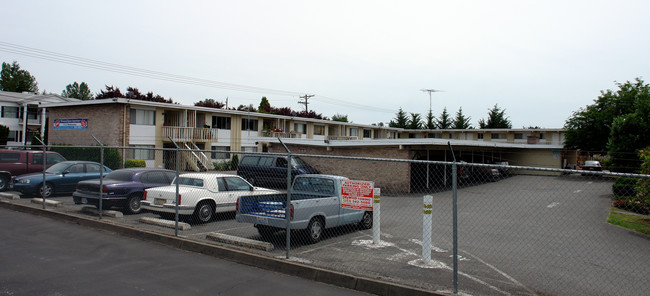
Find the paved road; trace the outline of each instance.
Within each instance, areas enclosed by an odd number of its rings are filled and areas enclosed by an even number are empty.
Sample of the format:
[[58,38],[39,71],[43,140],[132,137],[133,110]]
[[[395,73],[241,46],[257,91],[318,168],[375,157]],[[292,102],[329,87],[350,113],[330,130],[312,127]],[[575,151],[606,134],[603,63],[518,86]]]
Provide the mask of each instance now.
[[362,293],[233,263],[199,254],[186,252],[153,243],[125,237],[47,218],[12,211],[0,207],[0,295],[216,295],[368,295]]

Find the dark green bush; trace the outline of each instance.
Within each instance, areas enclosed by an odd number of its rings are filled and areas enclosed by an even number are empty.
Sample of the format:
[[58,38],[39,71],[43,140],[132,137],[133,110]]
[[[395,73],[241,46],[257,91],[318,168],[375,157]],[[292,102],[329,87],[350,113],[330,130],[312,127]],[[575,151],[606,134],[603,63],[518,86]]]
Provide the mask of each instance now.
[[237,170],[239,161],[239,158],[237,154],[236,154],[232,157],[231,162],[231,170]]
[[[57,152],[61,155],[68,160],[92,161],[96,162],[100,162],[100,154],[101,149],[99,147],[95,148],[64,147],[54,147],[50,150]],[[121,167],[121,161],[119,153],[117,149],[113,148],[104,148],[104,164],[108,167],[112,169],[117,169]]]
[[634,178],[618,177],[615,182],[612,186],[613,193],[616,198],[625,197],[631,197],[636,196],[636,185],[638,180]]
[[125,162],[125,168],[138,167],[146,167],[146,163],[145,160],[139,159],[127,159]]

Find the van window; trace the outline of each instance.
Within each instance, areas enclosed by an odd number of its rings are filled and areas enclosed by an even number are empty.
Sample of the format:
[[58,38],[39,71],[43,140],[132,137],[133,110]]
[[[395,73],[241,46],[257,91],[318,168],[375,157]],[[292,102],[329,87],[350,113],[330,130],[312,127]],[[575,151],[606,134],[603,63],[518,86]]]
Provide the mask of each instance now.
[[276,165],[277,167],[281,167],[286,168],[287,166],[287,160],[283,158],[278,158],[276,161]]
[[256,156],[246,156],[241,160],[240,165],[257,165],[258,162],[260,157]]
[[20,160],[20,154],[18,153],[10,153],[2,152],[4,153],[0,153],[0,162],[15,162]]
[[262,157],[259,162],[259,166],[270,167],[273,165],[273,160],[275,159],[268,157]]

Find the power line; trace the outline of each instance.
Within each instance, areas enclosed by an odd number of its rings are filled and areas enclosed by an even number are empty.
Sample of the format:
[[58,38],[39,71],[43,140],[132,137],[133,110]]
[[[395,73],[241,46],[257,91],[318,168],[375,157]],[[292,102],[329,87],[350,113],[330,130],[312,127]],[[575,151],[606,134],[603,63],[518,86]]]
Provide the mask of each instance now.
[[[117,73],[172,82],[200,86],[253,93],[270,94],[286,96],[300,97],[304,93],[266,88],[235,84],[168,73],[127,66],[65,54],[29,47],[0,41],[0,51],[46,60],[82,67]],[[308,95],[314,99],[338,106],[345,106],[370,111],[394,113],[393,110],[359,104],[320,95]],[[308,111],[308,98],[303,102],[298,102],[304,104]]]

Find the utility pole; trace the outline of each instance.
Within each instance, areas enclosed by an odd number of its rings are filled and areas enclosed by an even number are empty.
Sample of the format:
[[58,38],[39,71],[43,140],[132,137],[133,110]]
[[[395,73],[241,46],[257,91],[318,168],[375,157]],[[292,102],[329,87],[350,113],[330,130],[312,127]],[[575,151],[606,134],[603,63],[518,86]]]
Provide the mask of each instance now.
[[301,99],[304,99],[304,101],[300,101],[297,103],[304,104],[306,109],[306,113],[310,112],[309,111],[308,106],[308,99],[314,96],[313,94],[311,95],[305,94],[304,96],[300,96]]

